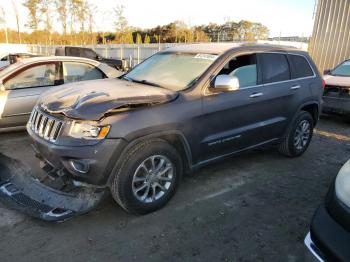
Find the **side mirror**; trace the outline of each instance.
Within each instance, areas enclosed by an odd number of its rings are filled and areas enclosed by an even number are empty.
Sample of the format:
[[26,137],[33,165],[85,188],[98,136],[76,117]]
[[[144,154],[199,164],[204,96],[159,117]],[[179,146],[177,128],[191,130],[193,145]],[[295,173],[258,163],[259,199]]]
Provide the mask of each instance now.
[[215,79],[214,84],[214,88],[216,91],[223,92],[229,92],[239,90],[240,86],[238,78],[236,76],[224,75],[218,75]]
[[99,61],[103,60],[102,59],[102,57],[98,55],[97,55],[96,59]]
[[324,70],[323,74],[325,75],[329,75],[331,72],[331,70],[329,69],[325,69],[327,70]]

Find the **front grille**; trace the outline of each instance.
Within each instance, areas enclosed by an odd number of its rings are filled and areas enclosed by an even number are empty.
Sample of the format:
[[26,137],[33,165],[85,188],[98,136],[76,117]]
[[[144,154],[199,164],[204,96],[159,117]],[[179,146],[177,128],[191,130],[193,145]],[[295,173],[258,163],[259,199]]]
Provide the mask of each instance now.
[[37,108],[34,108],[34,109],[31,114],[28,124],[31,130],[39,136],[48,141],[55,142],[57,139],[60,133],[63,126],[63,122],[46,114],[42,112]]

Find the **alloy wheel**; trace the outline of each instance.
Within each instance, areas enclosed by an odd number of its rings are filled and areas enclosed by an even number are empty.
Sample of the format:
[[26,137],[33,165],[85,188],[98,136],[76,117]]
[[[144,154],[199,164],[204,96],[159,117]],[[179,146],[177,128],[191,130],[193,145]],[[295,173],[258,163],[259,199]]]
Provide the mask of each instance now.
[[307,144],[310,138],[311,132],[311,125],[309,121],[304,119],[298,125],[295,131],[294,138],[294,147],[298,150],[302,150]]
[[174,181],[174,166],[172,162],[165,156],[161,155],[153,155],[144,160],[137,168],[133,176],[132,184],[132,188],[134,196],[140,201],[144,203],[151,203],[163,197],[167,193],[171,186]]

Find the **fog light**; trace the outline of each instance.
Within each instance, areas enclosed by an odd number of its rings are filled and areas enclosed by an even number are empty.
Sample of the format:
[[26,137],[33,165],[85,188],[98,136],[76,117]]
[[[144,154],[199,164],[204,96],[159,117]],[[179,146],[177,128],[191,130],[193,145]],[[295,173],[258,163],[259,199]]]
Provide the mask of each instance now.
[[85,174],[89,171],[90,167],[89,163],[85,162],[87,161],[79,160],[70,160],[70,165],[72,166],[73,170],[77,171],[77,172]]

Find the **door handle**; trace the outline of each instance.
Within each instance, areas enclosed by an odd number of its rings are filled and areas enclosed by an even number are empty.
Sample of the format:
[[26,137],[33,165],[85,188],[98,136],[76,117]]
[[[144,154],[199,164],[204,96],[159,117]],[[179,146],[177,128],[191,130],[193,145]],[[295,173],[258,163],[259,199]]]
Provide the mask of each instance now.
[[299,85],[294,85],[296,86],[293,86],[289,89],[293,90],[296,90],[301,88],[301,86]]
[[254,98],[258,97],[263,96],[263,93],[259,92],[261,93],[254,93],[250,95],[250,98]]

